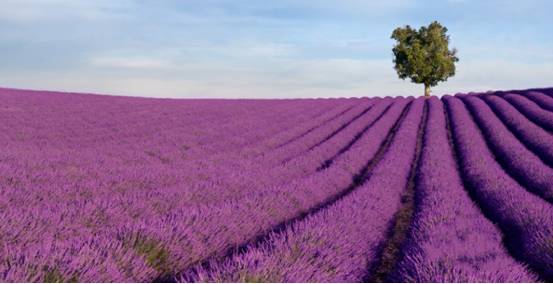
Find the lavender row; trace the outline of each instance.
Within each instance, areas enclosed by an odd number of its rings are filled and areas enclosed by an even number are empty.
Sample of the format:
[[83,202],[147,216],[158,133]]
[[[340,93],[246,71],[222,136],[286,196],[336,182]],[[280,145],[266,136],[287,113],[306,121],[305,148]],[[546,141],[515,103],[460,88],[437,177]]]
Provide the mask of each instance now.
[[289,160],[300,154],[304,153],[314,146],[320,143],[330,136],[338,134],[343,129],[347,127],[350,123],[354,122],[361,117],[373,107],[376,102],[380,101],[380,99],[372,99],[363,103],[358,105],[337,119],[328,123],[323,127],[319,128],[298,140],[295,141],[264,155],[260,161],[261,163],[271,165],[277,165]]
[[[253,179],[246,178],[241,182],[237,182],[237,177],[244,176],[240,173],[247,173],[251,171],[272,172],[269,168],[260,167],[257,161],[247,161],[248,153],[259,154],[260,152],[264,155],[270,151],[267,146],[271,147],[272,142],[279,140],[278,135],[274,135],[275,139],[269,139],[268,142],[258,143],[260,147],[252,147],[235,155],[227,152],[222,155],[214,157],[217,160],[211,159],[202,161],[198,166],[203,167],[203,172],[207,174],[210,179],[204,180],[195,180],[194,169],[183,168],[183,172],[190,172],[191,174],[188,185],[191,191],[196,192],[206,192],[209,188],[208,194],[213,194],[223,190],[230,189],[229,192],[233,192],[233,188],[240,188],[256,190],[258,183],[267,186],[270,184],[266,182],[272,178],[267,176],[262,182],[258,179]],[[359,103],[366,103],[368,100],[359,100]],[[197,196],[195,200],[203,199],[201,196]],[[280,177],[285,178],[289,175],[284,174]],[[343,119],[340,115],[337,119]],[[228,181],[234,182],[229,185]],[[224,165],[222,168],[217,165]],[[256,139],[252,139],[254,142]],[[193,188],[199,188],[196,190]]]
[[502,96],[506,99],[514,106],[531,120],[545,129],[549,131],[553,131],[553,113],[543,109],[534,102],[527,98],[523,96],[509,93]]
[[[290,180],[311,174],[314,170],[328,158],[335,155],[337,149],[349,144],[356,136],[360,135],[385,112],[393,100],[389,99],[375,99],[367,105],[359,105],[357,109],[363,109],[362,113],[352,112],[347,116],[341,117],[337,120],[311,133],[305,137],[281,148],[276,151],[270,152],[258,159],[247,161],[238,159],[233,161],[226,162],[227,165],[234,164],[234,169],[238,167],[243,169],[245,179],[240,183],[236,178],[235,170],[228,172],[235,176],[231,179],[222,177],[221,179],[232,180],[234,184],[229,186],[234,186],[243,188],[242,192],[250,192],[255,191],[256,185],[261,183],[265,187],[281,183],[286,183]],[[319,143],[320,145],[310,150],[305,150],[311,143]],[[285,157],[289,157],[296,153],[301,153],[291,158],[287,158],[285,164],[280,161]],[[335,135],[321,143],[330,133],[337,133]],[[250,177],[255,177],[254,180],[248,179]],[[255,171],[260,173],[254,176]],[[197,190],[204,192],[206,190]]]
[[535,124],[518,111],[515,107],[499,96],[482,96],[481,98],[485,100],[503,122],[517,137],[521,141],[531,150],[539,156],[543,161],[549,165],[553,165],[553,136],[542,128]]
[[[357,135],[361,134],[363,128],[369,127],[373,123],[386,111],[393,101],[392,99],[383,99],[376,103],[365,113],[350,124],[338,134],[319,146],[302,154],[283,164],[277,163],[280,156],[272,157],[274,166],[269,163],[265,163],[255,160],[250,161],[237,159],[232,161],[225,162],[225,165],[236,165],[227,171],[231,176],[225,176],[223,172],[219,171],[220,179],[226,182],[224,185],[217,185],[207,189],[201,181],[190,184],[189,194],[195,196],[196,200],[203,199],[202,204],[212,204],[231,199],[239,199],[248,194],[258,192],[264,188],[274,187],[280,184],[287,184],[296,179],[301,179],[314,173],[316,168],[320,165],[329,157],[333,156],[339,148],[347,144]],[[405,102],[399,101],[397,107],[403,108]],[[242,168],[241,172],[237,173],[236,168]],[[195,187],[195,185],[200,185],[200,187]]]
[[[362,100],[356,106],[334,120],[303,137],[285,146],[273,151],[257,151],[260,155],[253,159],[244,159],[242,155],[229,155],[228,153],[215,157],[217,160],[210,159],[203,161],[199,166],[203,167],[203,171],[208,174],[209,179],[203,180],[196,180],[193,169],[188,171],[184,168],[184,172],[191,172],[188,188],[193,194],[197,192],[201,195],[194,199],[201,200],[203,195],[207,194],[211,195],[213,192],[223,200],[227,197],[223,195],[218,195],[218,192],[223,190],[227,193],[231,193],[237,190],[255,190],[261,186],[268,186],[281,181],[275,181],[272,176],[276,177],[280,180],[287,180],[292,175],[299,176],[297,175],[306,174],[302,171],[297,172],[292,171],[290,167],[282,167],[281,161],[305,151],[313,144],[319,142],[342,125],[369,110],[376,101],[374,100]],[[251,173],[258,172],[261,173],[256,176]],[[217,165],[226,165],[222,168]],[[267,177],[266,173],[273,174]],[[262,177],[261,181],[258,177]]]
[[[314,170],[322,164],[323,164],[325,160],[334,157],[338,157],[342,148],[345,153],[349,147],[353,146],[366,131],[388,111],[394,101],[393,99],[385,98],[373,106],[366,114],[350,124],[338,134],[327,140],[322,144],[304,153],[299,155],[284,163],[283,166],[287,168],[291,167],[300,171],[307,171]],[[403,102],[399,102],[400,105],[405,103]],[[313,157],[318,157],[318,159],[314,159]],[[304,163],[307,161],[311,163]]]
[[285,139],[281,139],[285,141],[274,142],[272,146],[274,148],[279,148],[284,146],[299,139],[321,127],[322,127],[332,120],[336,119],[346,113],[359,103],[355,101],[350,105],[345,105],[340,108],[336,108],[335,111],[326,113],[326,115],[322,116],[317,119],[310,121],[309,125],[302,129],[298,129],[294,132],[290,131]]
[[415,101],[394,137],[390,146],[383,158],[371,172],[367,182],[339,201],[302,221],[294,224],[281,233],[272,235],[264,243],[247,248],[245,253],[237,255],[221,264],[213,263],[209,269],[199,267],[186,274],[183,281],[218,282],[357,282],[366,277],[367,268],[377,262],[379,247],[386,239],[388,229],[391,225],[394,215],[401,205],[401,195],[406,186],[414,157],[418,131],[424,104],[423,98]]
[[[109,98],[109,100],[122,101],[133,106],[135,113],[149,117],[137,117],[129,116],[129,112],[125,112],[123,116],[108,120],[116,113],[127,110],[116,102],[108,107],[115,111],[103,116],[111,128],[118,131],[122,138],[135,137],[135,133],[126,133],[117,128],[123,126],[127,127],[144,121],[148,123],[138,127],[128,128],[140,130],[146,126],[144,133],[155,133],[164,137],[166,132],[172,136],[178,131],[180,140],[188,140],[187,133],[195,134],[189,138],[208,137],[211,147],[206,148],[206,144],[187,143],[182,146],[188,160],[192,156],[203,155],[207,152],[211,153],[223,151],[228,152],[228,146],[237,147],[230,141],[235,138],[243,143],[260,140],[267,135],[273,136],[280,127],[286,129],[302,120],[302,116],[308,118],[311,111],[319,109],[308,106],[318,105],[322,108],[326,105],[332,106],[342,103],[351,103],[347,100],[316,100],[269,102],[244,101],[240,103],[220,101],[185,101],[184,109],[180,101],[170,100],[152,100],[136,98]],[[64,107],[65,114],[80,100],[85,104],[88,100],[93,108],[96,103],[96,97],[101,98],[100,103],[106,100],[103,96],[61,95],[51,98],[54,94],[16,91],[17,96],[12,105],[20,104],[26,100],[25,96],[29,96],[29,102],[43,100],[38,94],[50,99],[44,105],[48,104],[57,107]],[[101,138],[107,136],[103,133],[87,133],[87,135],[73,135],[68,137],[84,138],[82,137]],[[163,128],[146,129],[152,125],[156,125],[157,121],[151,121],[152,114],[157,116],[156,112],[164,114],[155,118],[162,123]],[[264,104],[274,108],[280,105],[287,107],[291,110],[281,109],[275,112],[268,112],[263,108]],[[229,112],[237,113],[250,119],[245,120],[238,117],[229,117],[224,115]],[[248,135],[243,127],[247,125],[252,125],[252,136]],[[173,128],[177,124],[185,125],[188,129],[181,131]],[[181,153],[171,151],[166,153],[159,153],[166,156],[181,155]],[[262,123],[266,113],[271,114],[268,118],[271,123]],[[98,119],[90,119],[82,122],[98,124]],[[228,130],[235,130],[238,132],[221,131],[221,125],[225,125]],[[50,117],[43,121],[49,121],[47,129],[54,126]],[[77,118],[89,111],[88,109],[83,112],[79,110]],[[214,109],[217,116],[210,115],[210,109]],[[81,141],[76,141],[70,145],[82,145]],[[104,129],[93,126],[84,129]],[[194,128],[210,132],[195,132]],[[211,125],[203,125],[201,119]],[[143,106],[151,109],[142,111]],[[2,90],[2,94],[7,95],[6,91]],[[163,149],[155,150],[159,152],[163,152]],[[14,114],[22,115],[21,111]],[[198,108],[200,112],[194,114]],[[185,118],[192,118],[193,122]],[[258,127],[261,123],[265,127]],[[133,151],[139,148],[133,147]],[[227,126],[220,121],[226,122]],[[221,112],[220,108],[226,110]],[[54,113],[54,118],[58,115]]]
[[507,171],[511,175],[532,192],[550,202],[553,202],[553,169],[544,163],[532,152],[525,147],[509,130],[494,113],[486,103],[476,96],[468,96],[462,98],[479,126],[496,158],[503,166]]
[[397,264],[392,280],[399,282],[533,282],[537,280],[535,276],[511,257],[503,246],[501,232],[489,221],[485,218],[466,192],[458,172],[448,138],[446,119],[442,102],[433,96],[428,102],[428,118],[424,134],[422,151],[416,181],[416,209],[408,236],[402,251],[403,259]]
[[[229,174],[236,175],[236,169],[231,169],[233,168],[229,167],[230,164],[228,163],[223,163],[224,168],[231,168],[229,172]],[[174,175],[176,175],[176,177],[172,176],[169,178],[164,178],[165,180],[184,179],[184,178],[180,176],[181,174],[179,173]],[[211,164],[209,165],[218,164],[215,162],[222,162],[220,161],[209,160],[204,162]],[[193,198],[189,198],[190,202],[193,202],[200,198],[199,196]],[[220,167],[215,167],[212,171],[221,173],[220,171]],[[190,189],[186,191],[191,193],[189,194],[194,194],[194,190]],[[232,194],[232,186],[228,186],[230,190],[227,191]],[[230,178],[223,176],[222,178],[227,180],[231,180]],[[239,188],[240,184],[239,184],[232,185]],[[210,186],[209,182],[210,181],[206,182],[206,186]],[[165,172],[175,172],[173,171],[167,171],[170,169],[166,169]],[[196,183],[189,182],[189,186],[194,184]],[[257,180],[259,175],[256,175],[255,179]],[[262,173],[261,171],[261,176],[265,176]],[[214,192],[214,194],[219,195],[218,193]],[[197,171],[194,175],[198,175]],[[257,183],[252,183],[253,186]],[[200,191],[205,192],[205,189]],[[185,171],[186,168],[181,169]],[[237,160],[239,161],[243,163],[243,161]],[[205,169],[204,172],[206,172]],[[118,183],[120,183],[119,180]],[[123,182],[125,181],[120,181]]]
[[519,93],[534,92],[538,92],[546,95],[550,97],[553,97],[553,88],[531,88],[533,89],[520,90],[514,91],[512,92]]
[[[238,160],[226,163],[227,165],[239,162],[245,174],[238,177],[233,168],[231,172],[234,176],[226,179],[232,181],[232,185],[227,185],[224,193],[218,194],[216,198],[210,198],[211,201],[241,198],[243,193],[256,192],[265,187],[288,183],[292,180],[304,177],[313,173],[317,167],[329,157],[333,156],[337,150],[348,143],[365,128],[369,126],[380,117],[393,101],[393,99],[373,99],[369,106],[361,105],[357,109],[364,109],[361,113],[353,112],[348,116],[342,117],[310,135],[298,141],[292,145],[288,145],[252,161]],[[331,133],[335,133],[338,129],[340,131],[320,145],[310,150],[304,149],[310,145],[309,139],[316,141],[321,141]],[[282,164],[281,158],[290,156],[295,153],[301,153]],[[203,194],[218,189],[214,188],[206,190],[195,190]],[[228,191],[228,187],[236,187],[238,190]],[[347,126],[342,129],[343,124]]]
[[521,92],[522,95],[529,98],[539,105],[541,107],[550,111],[553,111],[553,97],[551,97],[541,92],[531,91],[527,91],[525,92]]
[[472,119],[468,111],[460,99],[447,96],[443,98],[447,104],[451,121],[453,136],[463,178],[468,185],[468,189],[475,198],[478,204],[492,221],[496,222],[503,232],[510,250],[519,258],[527,263],[545,279],[553,279],[553,251],[550,243],[553,236],[553,208],[550,204],[538,197],[528,192],[502,170],[500,165],[496,162],[476,124]]
[[[310,208],[327,201],[334,196],[342,193],[351,184],[354,177],[376,153],[394,124],[398,120],[403,108],[409,100],[397,98],[398,104],[371,128],[356,145],[338,159],[333,167],[298,180],[293,180],[288,183],[251,193],[238,200],[233,200],[213,207],[192,211],[188,210],[183,212],[180,205],[173,206],[176,215],[184,216],[191,221],[175,220],[159,222],[160,218],[156,216],[149,218],[142,217],[142,221],[147,223],[138,227],[146,227],[149,235],[156,235],[164,237],[163,243],[167,244],[171,250],[175,252],[174,261],[176,268],[184,268],[209,256],[217,256],[236,245],[243,243],[272,227],[279,226],[281,222],[308,212]],[[192,255],[182,247],[195,248],[197,255]],[[163,233],[158,230],[171,230]],[[250,212],[258,212],[252,216]]]
[[553,97],[553,88],[544,88],[536,90],[537,91],[543,92],[545,94],[550,95],[548,96]]
[[[200,148],[196,147],[192,150],[201,150],[197,155],[202,158],[205,153],[229,153],[229,150],[234,151],[260,144],[262,145],[275,139],[278,139],[280,135],[274,134],[284,134],[290,131],[291,125],[302,125],[303,123],[312,121],[312,116],[318,114],[312,110],[306,109],[306,106],[301,103],[296,105],[289,103],[290,110],[283,109],[278,116],[267,116],[265,122],[263,121],[264,115],[257,115],[258,110],[253,110],[251,114],[245,119],[230,119],[226,121],[222,121],[212,120],[211,123],[215,122],[221,125],[226,131],[217,131],[217,127],[208,124],[202,129],[211,130],[207,136],[210,142],[208,145],[204,145]],[[326,112],[327,109],[324,104],[318,104],[312,103],[318,105]],[[239,147],[235,146],[229,149],[229,145],[239,145]],[[248,111],[244,111],[243,115],[247,115]],[[251,109],[256,109],[254,104]],[[331,105],[329,108],[335,107],[335,105]],[[233,130],[232,132],[227,130]]]
[[[229,248],[246,241],[287,219],[292,218],[343,190],[352,180],[352,175],[347,169],[361,168],[377,148],[401,113],[396,111],[382,118],[364,137],[362,142],[372,146],[352,149],[331,170],[275,188],[268,188],[263,192],[253,192],[257,197],[220,204],[216,207],[186,206],[195,199],[182,195],[187,193],[177,186],[168,184],[159,188],[139,183],[143,180],[157,180],[158,171],[149,172],[139,168],[125,174],[125,179],[138,183],[108,191],[104,185],[79,181],[62,184],[42,183],[44,188],[36,188],[37,180],[29,181],[28,187],[25,183],[12,184],[4,197],[14,202],[2,214],[3,219],[20,220],[11,226],[13,234],[5,237],[12,243],[26,243],[39,236],[54,236],[66,240],[54,255],[42,245],[39,251],[30,251],[22,247],[19,253],[6,256],[12,260],[23,256],[23,261],[1,269],[21,274],[28,270],[28,266],[41,262],[29,260],[28,253],[51,261],[63,279],[69,279],[80,270],[67,264],[73,259],[67,250],[82,255],[86,259],[94,259],[94,253],[103,251],[106,243],[126,248],[122,259],[144,259],[152,269],[144,269],[142,273],[133,273],[134,265],[112,266],[107,262],[105,266],[84,260],[80,269],[87,269],[89,264],[107,273],[97,277],[109,277],[109,274],[126,276],[135,281],[150,280],[171,270],[177,270],[212,255],[221,255]],[[40,179],[59,181],[72,179],[56,175],[67,174],[62,172],[50,177],[51,172],[44,172]],[[96,160],[99,169],[86,173],[94,175],[103,167]],[[47,207],[42,197],[45,193],[50,196]],[[91,245],[101,251],[83,250]],[[80,237],[86,235],[95,236],[92,240]],[[60,162],[68,157],[60,152]],[[24,189],[25,195],[21,195],[16,189]],[[75,275],[80,279],[87,279],[85,275]],[[107,270],[120,271],[119,275],[112,273]],[[49,163],[57,160],[51,155]],[[16,171],[10,176],[21,176]],[[28,207],[17,206],[25,203]]]
[[[206,150],[205,145],[213,142],[206,141],[201,145],[187,142],[186,134],[192,130],[180,130],[181,125],[193,126],[198,123],[186,120],[180,114],[180,110],[171,105],[160,104],[160,109],[156,111],[158,101],[149,102],[152,109],[148,113],[173,113],[175,117],[162,115],[160,120],[167,119],[161,124],[152,123],[144,125],[132,126],[142,121],[127,113],[120,118],[116,110],[125,109],[120,105],[114,104],[100,111],[110,111],[104,118],[107,127],[78,127],[89,122],[100,123],[102,119],[87,118],[89,111],[81,112],[75,117],[83,121],[75,121],[64,129],[67,133],[56,131],[42,134],[42,130],[37,131],[35,122],[29,130],[19,122],[8,116],[5,121],[7,143],[15,143],[3,153],[6,159],[14,159],[13,167],[20,170],[26,168],[33,175],[40,174],[31,169],[36,168],[56,169],[60,167],[59,162],[53,163],[49,155],[56,151],[73,157],[62,162],[61,171],[66,165],[81,178],[85,178],[86,173],[98,173],[104,183],[99,187],[126,187],[130,184],[136,184],[135,180],[120,178],[125,176],[134,177],[140,171],[159,171],[158,179],[145,181],[149,187],[161,186],[160,182],[164,181],[162,186],[180,184],[186,185],[192,191],[197,187],[199,192],[221,182],[221,188],[234,186],[225,184],[226,180],[230,180],[229,176],[236,175],[236,169],[229,169],[229,166],[240,166],[247,163],[238,156],[227,153],[223,155],[210,155],[199,159],[194,157],[194,149],[202,149],[195,153],[201,153]],[[65,105],[65,112],[74,108],[79,110],[87,104],[72,105],[65,100],[74,99],[66,96],[61,96],[59,101],[54,98],[46,103],[55,108]],[[40,117],[40,121],[49,125],[46,129],[56,129],[58,123],[64,123],[64,116],[57,112],[48,117]],[[33,101],[23,97],[14,99],[13,106]],[[101,174],[103,166],[97,164],[96,160],[100,160],[101,164],[109,165],[110,175]],[[25,165],[19,165],[27,153],[34,153]],[[217,146],[224,149],[229,146],[235,149],[237,145],[224,139],[214,139],[229,142],[225,147]],[[25,175],[16,175],[18,183],[25,182]],[[19,142],[11,139],[21,136],[25,141]],[[198,171],[207,178],[198,180]],[[233,138],[232,132],[220,131]],[[149,133],[156,133],[156,137],[149,137]],[[260,129],[273,129],[270,127],[256,127]],[[235,124],[242,119],[233,118]],[[259,113],[253,112],[256,117],[262,117]],[[84,104],[92,98],[85,97]],[[14,135],[13,131],[26,133]],[[204,113],[192,115],[202,117]],[[143,113],[138,107],[136,113]],[[304,107],[304,103],[294,103]],[[46,148],[41,148],[40,143],[44,144]],[[89,137],[90,141],[81,141]],[[212,125],[206,128],[217,128]],[[161,106],[169,108],[163,110]],[[34,121],[32,117],[28,121]],[[10,126],[10,122],[16,123]],[[111,143],[115,140],[119,143]],[[8,112],[3,114],[12,115]],[[52,137],[52,133],[57,137]]]
[[[248,142],[248,147],[243,147],[238,150],[241,157],[245,158],[257,156],[267,151],[271,151],[278,146],[284,144],[294,138],[301,137],[303,133],[310,132],[330,121],[339,117],[356,105],[356,101],[351,101],[337,99],[327,105],[321,105],[312,109],[321,109],[315,113],[310,114],[310,110],[302,107],[304,115],[300,119],[294,116],[285,116],[281,118],[277,118],[276,121],[271,121],[263,126],[263,132],[272,134],[261,136],[251,138]],[[285,125],[283,132],[280,129],[274,132],[275,126]],[[218,150],[214,146],[213,150]]]
[[[205,172],[208,173],[211,179],[203,181],[195,181],[193,173],[188,185],[193,192],[219,191],[234,187],[254,190],[261,181],[258,179],[252,180],[247,178],[241,182],[237,182],[237,174],[242,172],[247,173],[251,171],[268,172],[277,172],[277,170],[273,170],[271,165],[264,165],[259,162],[267,157],[268,155],[272,157],[273,163],[280,167],[276,162],[282,159],[278,154],[289,154],[289,152],[283,151],[271,152],[277,144],[288,139],[288,137],[297,135],[298,131],[304,131],[305,127],[300,127],[275,135],[271,138],[256,145],[244,149],[235,154],[227,152],[222,155],[216,156],[216,161],[210,160],[202,161],[201,166],[205,166]],[[343,114],[351,110],[353,106],[345,105],[345,107],[338,108],[334,111],[319,117],[306,126],[311,128],[313,124],[324,131],[325,123],[333,120],[343,120]],[[280,179],[290,178],[291,172],[285,173],[280,171]],[[304,147],[307,142],[302,139],[297,139],[299,147]],[[261,177],[274,183],[275,182],[272,177],[261,174]],[[360,100],[356,103],[364,102],[366,104],[366,100]],[[266,182],[263,182],[264,187],[270,184]],[[228,181],[233,181],[235,184],[228,184]],[[218,165],[224,165],[224,167],[218,167]]]
[[[102,96],[69,95],[22,91],[12,92],[1,90],[4,103],[10,107],[10,111],[2,112],[6,134],[10,134],[10,129],[16,129],[21,138],[26,137],[31,142],[47,141],[52,146],[59,144],[69,148],[86,146],[96,143],[105,143],[116,137],[111,134],[117,134],[122,140],[132,139],[138,135],[145,135],[144,139],[152,139],[147,135],[155,133],[163,136],[186,126],[186,130],[179,133],[179,138],[183,140],[192,140],[188,143],[188,155],[200,148],[206,136],[211,141],[221,141],[211,134],[220,132],[232,138],[231,132],[222,130],[233,130],[237,127],[252,126],[248,122],[255,122],[255,119],[244,120],[250,115],[262,121],[266,117],[274,121],[282,115],[296,116],[302,113],[300,106],[305,110],[306,105],[299,103],[267,103],[247,102],[240,104],[217,101],[210,102],[194,101],[182,102],[171,100],[152,100],[136,98],[106,98]],[[71,135],[60,135],[51,139],[51,135],[64,134],[52,131],[63,125]],[[267,112],[265,107],[278,107],[284,112]],[[234,123],[225,129],[223,123],[217,123],[221,120]],[[249,128],[253,130],[260,129],[258,125]],[[40,141],[32,141],[35,136]],[[11,121],[20,124],[10,125]],[[225,112],[219,110],[226,107]],[[292,108],[296,114],[291,113]],[[243,135],[245,129],[241,128]],[[72,119],[68,120],[69,115]]]
[[[110,99],[91,97],[50,96],[44,93],[45,99],[18,93],[1,101],[5,104],[1,112],[4,130],[0,169],[0,200],[3,224],[0,243],[10,243],[10,247],[2,246],[2,265],[0,274],[9,279],[20,280],[44,279],[92,281],[128,281],[142,278],[157,272],[143,258],[143,251],[152,247],[150,240],[129,245],[129,237],[116,235],[120,223],[129,215],[139,218],[141,210],[166,211],[164,200],[177,197],[182,190],[175,179],[180,177],[179,169],[171,166],[179,165],[179,161],[164,160],[181,156],[160,157],[159,153],[148,153],[145,160],[141,160],[140,153],[159,143],[186,142],[188,131],[196,125],[202,126],[202,116],[208,117],[213,104],[213,112],[227,103],[211,102],[207,105],[190,101],[195,106],[164,104],[162,100],[153,101],[137,99]],[[255,109],[256,103],[224,113],[218,112],[221,117],[241,123],[237,116],[249,108]],[[197,148],[215,141],[211,138],[196,144]],[[263,118],[262,113],[254,111],[253,116]],[[151,206],[138,199],[152,200]],[[295,102],[289,109],[300,110]],[[199,106],[205,113],[193,111]],[[148,121],[152,113],[157,121]],[[66,120],[69,114],[74,121]],[[189,128],[180,130],[180,126]],[[281,109],[286,114],[291,112]]]

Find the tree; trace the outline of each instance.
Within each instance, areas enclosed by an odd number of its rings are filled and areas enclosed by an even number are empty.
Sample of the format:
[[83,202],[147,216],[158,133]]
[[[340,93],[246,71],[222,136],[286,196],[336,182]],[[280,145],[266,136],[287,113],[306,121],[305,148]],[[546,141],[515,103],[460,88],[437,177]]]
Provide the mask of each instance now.
[[420,27],[418,31],[408,26],[396,28],[393,32],[391,38],[397,40],[393,49],[395,68],[400,79],[410,78],[413,83],[424,84],[424,93],[425,97],[430,97],[430,87],[436,86],[441,81],[446,81],[448,77],[455,75],[455,62],[459,61],[456,55],[456,49],[449,50],[449,36],[446,28],[436,21],[425,27]]

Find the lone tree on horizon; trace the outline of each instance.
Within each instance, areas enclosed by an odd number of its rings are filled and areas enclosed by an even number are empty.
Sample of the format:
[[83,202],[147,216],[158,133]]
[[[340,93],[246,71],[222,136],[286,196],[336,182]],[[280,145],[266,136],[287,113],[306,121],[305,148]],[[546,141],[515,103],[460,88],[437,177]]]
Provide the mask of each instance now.
[[456,56],[456,49],[449,50],[449,35],[447,35],[447,28],[435,21],[426,27],[420,27],[418,31],[408,26],[396,28],[393,32],[391,38],[397,40],[393,49],[395,68],[400,79],[410,78],[413,83],[424,84],[424,93],[425,97],[430,97],[430,87],[436,86],[441,81],[446,81],[447,78],[455,75],[455,63],[459,60]]

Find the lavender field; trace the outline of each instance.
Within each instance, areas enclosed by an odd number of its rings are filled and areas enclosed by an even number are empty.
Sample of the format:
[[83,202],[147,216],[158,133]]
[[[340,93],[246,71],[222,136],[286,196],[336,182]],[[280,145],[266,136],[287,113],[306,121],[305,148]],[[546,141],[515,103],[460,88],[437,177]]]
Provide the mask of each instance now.
[[553,88],[461,94],[430,99],[406,97],[280,100],[205,100],[159,99],[0,89],[0,282],[384,282],[552,282],[553,274]]

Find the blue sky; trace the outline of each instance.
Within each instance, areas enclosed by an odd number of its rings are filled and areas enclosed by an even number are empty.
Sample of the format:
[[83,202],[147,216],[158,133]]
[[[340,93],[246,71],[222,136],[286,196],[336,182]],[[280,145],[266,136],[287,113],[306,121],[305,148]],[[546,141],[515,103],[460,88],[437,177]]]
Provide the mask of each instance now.
[[417,27],[437,20],[448,27],[452,45],[458,49],[457,75],[433,89],[433,94],[549,86],[553,86],[553,1],[410,1],[404,0],[372,1],[282,0],[278,1],[244,0],[211,1],[207,0],[157,1],[105,0],[92,1],[62,0],[1,0],[0,5],[0,86],[25,88],[90,92],[155,97],[238,98],[341,97],[361,96],[422,95],[422,86],[398,79],[393,69],[390,34],[395,27],[408,24]]

